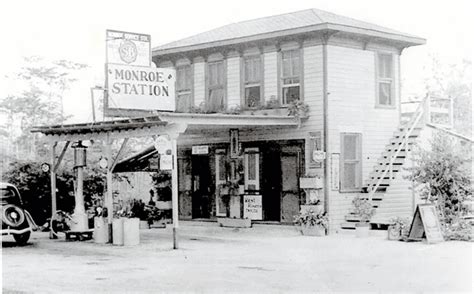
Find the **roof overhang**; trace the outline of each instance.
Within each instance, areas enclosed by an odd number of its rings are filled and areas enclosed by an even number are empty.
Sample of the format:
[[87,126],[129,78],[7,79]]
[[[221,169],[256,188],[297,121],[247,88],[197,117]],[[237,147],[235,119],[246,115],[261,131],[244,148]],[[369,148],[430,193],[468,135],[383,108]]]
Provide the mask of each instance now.
[[249,128],[258,128],[262,127],[269,128],[294,127],[300,126],[300,120],[290,116],[258,115],[205,114],[183,113],[168,113],[162,112],[154,115],[145,117],[106,121],[93,123],[69,124],[34,127],[31,131],[44,134],[49,141],[67,141],[116,139],[120,138],[141,137],[172,133],[177,134],[183,134],[187,129],[194,133],[207,130],[238,128],[238,129]]
[[222,40],[186,46],[160,49],[160,46],[156,47],[152,49],[152,55],[157,56],[181,53],[197,50],[202,50],[217,47],[229,46],[244,43],[286,37],[293,35],[313,33],[328,33],[340,32],[349,33],[360,36],[370,37],[376,39],[386,40],[391,42],[398,43],[400,47],[407,47],[426,44],[426,39],[420,37],[402,34],[391,33],[372,29],[368,29],[346,25],[329,23],[322,23],[308,26],[285,30],[275,31],[267,33]]

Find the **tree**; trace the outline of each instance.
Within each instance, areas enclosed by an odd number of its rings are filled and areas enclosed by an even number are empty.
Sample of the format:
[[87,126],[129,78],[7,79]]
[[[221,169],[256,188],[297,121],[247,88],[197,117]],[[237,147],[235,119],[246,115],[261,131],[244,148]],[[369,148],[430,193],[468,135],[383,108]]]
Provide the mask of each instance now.
[[19,125],[19,135],[12,138],[10,143],[26,150],[25,154],[21,154],[22,159],[29,156],[27,155],[35,154],[35,135],[30,133],[30,129],[35,125],[56,124],[63,123],[68,117],[63,110],[63,96],[65,91],[77,80],[76,75],[77,72],[87,67],[85,64],[76,63],[71,61],[63,60],[49,62],[38,56],[24,58],[25,64],[19,71],[8,78],[18,81],[22,84],[22,90],[18,93],[12,94],[0,100],[0,108],[3,108],[8,114],[7,124],[11,125],[8,129],[12,129],[15,124]]
[[441,133],[434,136],[431,142],[431,150],[418,149],[414,154],[414,167],[410,168],[411,174],[409,178],[415,182],[416,186],[421,186],[420,194],[421,198],[429,202],[435,203],[438,207],[443,223],[449,225],[457,221],[463,210],[462,204],[464,200],[472,195],[471,174],[470,168],[472,163],[472,159],[466,149],[471,147],[462,146],[453,141],[452,137]]
[[472,137],[472,61],[465,59],[459,64],[449,64],[451,65],[442,64],[437,58],[433,58],[431,66],[429,71],[430,75],[425,81],[427,91],[432,95],[446,98],[450,97],[453,98],[454,128],[455,131],[467,136]]

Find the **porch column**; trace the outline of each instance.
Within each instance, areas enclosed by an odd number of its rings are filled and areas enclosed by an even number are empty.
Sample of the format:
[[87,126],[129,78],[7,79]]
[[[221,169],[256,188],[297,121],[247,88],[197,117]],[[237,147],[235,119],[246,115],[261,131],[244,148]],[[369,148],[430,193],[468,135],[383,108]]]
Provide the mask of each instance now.
[[171,138],[173,160],[172,173],[172,209],[173,231],[173,248],[178,250],[178,226],[179,228],[178,220],[179,216],[178,207],[178,175],[177,152],[177,135]]
[[112,233],[110,235],[113,218],[113,204],[112,181],[112,169],[113,161],[111,147],[112,142],[107,134],[105,145],[105,150],[107,161],[106,189],[107,193],[105,199],[105,205],[107,209],[107,217],[109,229],[109,243],[113,242],[112,241]]
[[[55,168],[56,162],[56,150],[57,142],[54,142],[51,149],[51,165],[50,170],[51,192],[51,219],[55,216],[57,208],[56,193],[56,172]],[[57,239],[57,236],[52,233],[52,230],[50,230],[49,238],[52,239]]]

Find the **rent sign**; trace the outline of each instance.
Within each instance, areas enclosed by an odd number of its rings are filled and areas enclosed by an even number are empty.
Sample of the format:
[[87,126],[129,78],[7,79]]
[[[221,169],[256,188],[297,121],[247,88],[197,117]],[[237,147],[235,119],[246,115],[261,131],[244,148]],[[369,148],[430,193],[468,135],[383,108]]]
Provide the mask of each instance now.
[[171,111],[175,111],[175,77],[176,73],[174,69],[147,67],[132,66],[113,64],[108,64],[107,68],[108,108],[123,109],[154,110]]

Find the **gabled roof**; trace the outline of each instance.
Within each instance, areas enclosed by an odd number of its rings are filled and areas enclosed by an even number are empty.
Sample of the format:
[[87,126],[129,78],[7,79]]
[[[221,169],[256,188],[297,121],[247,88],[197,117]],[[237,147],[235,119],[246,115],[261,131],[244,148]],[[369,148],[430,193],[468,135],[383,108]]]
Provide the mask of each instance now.
[[152,48],[155,55],[186,51],[214,46],[218,43],[221,45],[229,45],[247,41],[246,38],[253,37],[249,40],[257,40],[272,37],[271,33],[278,33],[281,35],[299,33],[322,30],[333,30],[384,38],[405,43],[407,46],[424,44],[425,40],[422,38],[373,24],[318,9],[309,9],[290,13],[272,16],[246,21],[230,24],[186,38]]

